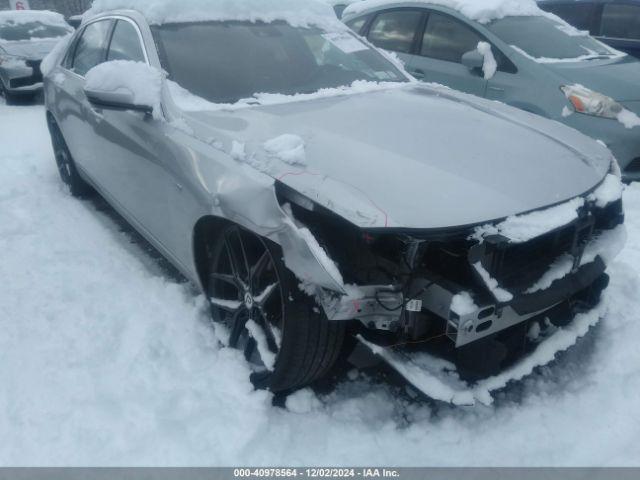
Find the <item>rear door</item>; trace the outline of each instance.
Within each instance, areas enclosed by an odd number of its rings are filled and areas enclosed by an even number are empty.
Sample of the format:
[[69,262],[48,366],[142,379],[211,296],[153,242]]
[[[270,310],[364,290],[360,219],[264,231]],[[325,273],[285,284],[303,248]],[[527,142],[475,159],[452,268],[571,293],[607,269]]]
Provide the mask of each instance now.
[[624,2],[617,2],[615,3],[608,3],[603,6],[597,38],[617,49],[625,52],[640,58],[640,3]]
[[413,56],[409,68],[410,72],[426,81],[438,83],[448,86],[454,89],[480,96],[485,96],[487,82],[484,78],[482,71],[471,71],[461,63],[463,55],[470,51],[477,50],[478,43],[485,40],[473,28],[459,20],[444,13],[429,10],[424,30],[419,40],[417,55]]

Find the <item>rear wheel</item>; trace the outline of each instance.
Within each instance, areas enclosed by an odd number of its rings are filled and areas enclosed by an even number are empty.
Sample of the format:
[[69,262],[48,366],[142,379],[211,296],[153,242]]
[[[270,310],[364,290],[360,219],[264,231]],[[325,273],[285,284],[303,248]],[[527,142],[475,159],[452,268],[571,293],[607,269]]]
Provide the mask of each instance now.
[[226,326],[230,332],[229,346],[242,350],[253,371],[251,379],[256,388],[266,388],[274,392],[288,392],[309,385],[326,374],[338,358],[344,338],[344,325],[339,322],[330,322],[317,306],[313,300],[298,288],[299,282],[283,263],[281,247],[237,226],[231,225],[223,229],[210,245],[207,289],[213,320]]
[[54,122],[50,120],[49,126],[55,158],[59,173],[62,180],[69,188],[71,193],[74,197],[86,197],[92,192],[92,188],[80,177],[73,159],[60,130]]

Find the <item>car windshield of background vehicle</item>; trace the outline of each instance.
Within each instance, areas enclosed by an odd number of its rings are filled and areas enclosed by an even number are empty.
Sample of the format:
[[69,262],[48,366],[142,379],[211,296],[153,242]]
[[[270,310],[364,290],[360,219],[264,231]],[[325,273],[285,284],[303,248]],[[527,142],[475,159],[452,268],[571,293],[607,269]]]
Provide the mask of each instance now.
[[168,72],[171,79],[190,92],[214,103],[233,103],[260,93],[273,93],[289,95],[311,93],[324,89],[351,85],[355,81],[386,82],[406,82],[406,77],[385,57],[359,40],[350,32],[327,33],[317,28],[297,28],[284,23],[206,22],[202,23],[168,24],[152,28],[159,49],[163,68]]
[[41,22],[37,22],[21,23],[20,24],[6,23],[0,24],[0,39],[7,41],[26,41],[34,39],[41,39],[56,38],[64,36],[71,32],[71,27],[46,24]]
[[508,17],[497,20],[488,25],[489,29],[504,42],[517,48],[533,59],[584,60],[615,56],[616,53],[601,43],[586,34],[582,34],[573,28],[542,16],[536,17]]

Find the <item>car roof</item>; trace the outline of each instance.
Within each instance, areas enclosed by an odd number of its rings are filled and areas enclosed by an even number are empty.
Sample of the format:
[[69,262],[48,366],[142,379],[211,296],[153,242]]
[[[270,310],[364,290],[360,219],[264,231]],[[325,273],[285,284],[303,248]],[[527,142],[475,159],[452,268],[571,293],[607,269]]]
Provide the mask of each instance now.
[[474,0],[364,0],[350,5],[345,11],[344,18],[350,19],[383,9],[408,7],[440,9],[457,14],[470,20],[485,24],[489,23],[493,20],[513,16],[544,16],[548,14],[539,7],[534,0],[515,1],[511,0],[492,0],[488,1]]

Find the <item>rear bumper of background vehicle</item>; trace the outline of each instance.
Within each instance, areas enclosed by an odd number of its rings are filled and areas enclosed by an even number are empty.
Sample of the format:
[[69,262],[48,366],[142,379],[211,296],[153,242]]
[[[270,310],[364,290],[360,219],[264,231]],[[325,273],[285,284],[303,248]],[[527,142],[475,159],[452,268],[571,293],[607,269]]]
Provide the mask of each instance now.
[[[640,181],[640,127],[628,128],[616,120],[607,119],[575,113],[563,120],[566,124],[597,140],[604,142],[617,159],[623,173],[623,178],[626,182],[635,181]],[[640,102],[626,102],[624,106],[635,113],[640,115]]]
[[5,88],[8,93],[16,95],[24,94],[24,95],[37,93],[43,89],[43,77],[40,68],[41,60],[28,60],[17,62],[3,69],[2,76]]

